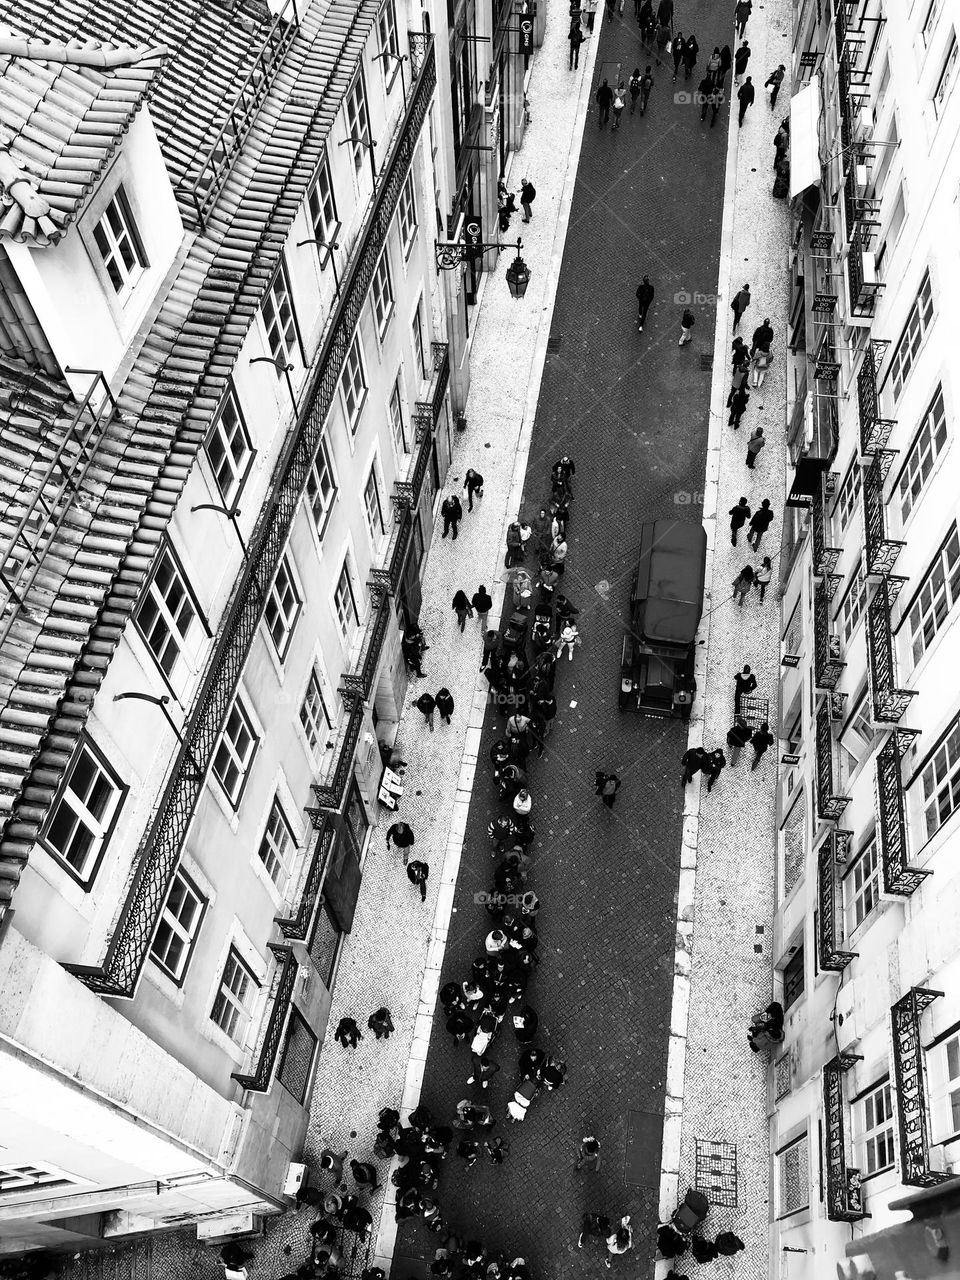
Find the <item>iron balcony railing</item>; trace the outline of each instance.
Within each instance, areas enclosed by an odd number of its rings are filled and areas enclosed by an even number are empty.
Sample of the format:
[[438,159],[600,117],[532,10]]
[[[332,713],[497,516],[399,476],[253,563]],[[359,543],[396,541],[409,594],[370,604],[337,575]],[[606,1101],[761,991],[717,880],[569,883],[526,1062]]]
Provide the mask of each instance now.
[[861,453],[868,456],[885,449],[896,420],[883,418],[881,414],[878,387],[878,370],[883,350],[889,343],[872,340],[867,344],[857,378],[857,396],[860,432]]
[[887,537],[886,510],[883,492],[884,483],[895,454],[893,450],[879,449],[874,452],[871,464],[863,475],[862,494],[864,520],[867,573],[887,575],[891,573],[901,550],[906,543]]
[[826,515],[823,477],[821,476],[812,498],[811,510],[812,530],[813,572],[817,575],[833,575],[841,554],[841,549],[825,546],[826,530]]
[[850,1053],[839,1053],[823,1067],[823,1096],[826,1155],[826,1199],[828,1219],[834,1221],[858,1221],[864,1217],[860,1170],[847,1166],[844,1118],[843,1076],[863,1056]]
[[814,663],[815,681],[817,688],[831,690],[835,688],[846,665],[840,656],[840,639],[830,633],[830,605],[840,579],[835,575],[828,575],[821,579],[814,591]]
[[286,4],[273,21],[245,79],[227,112],[227,116],[211,144],[200,157],[196,170],[178,187],[178,191],[190,201],[199,229],[203,228],[241,153],[243,146],[297,32],[299,24],[294,0],[286,0]]
[[325,819],[320,824],[295,914],[288,917],[275,917],[275,923],[286,940],[305,941],[309,933],[324,876],[336,837],[336,829],[333,821]]
[[891,622],[891,585],[895,586],[897,594],[906,579],[891,576],[881,579],[868,606],[866,624],[868,663],[874,721],[884,724],[897,724],[916,695],[914,690],[898,688],[896,684],[896,657]]
[[949,1174],[932,1170],[929,1163],[929,1133],[925,1071],[925,1055],[921,1044],[920,1019],[925,1009],[944,993],[915,986],[891,1007],[892,1042],[895,1087],[893,1095],[897,1112],[900,1158],[900,1178],[904,1185],[923,1187],[932,1186],[949,1178]]
[[882,878],[884,892],[891,895],[911,896],[932,872],[928,870],[909,866],[909,854],[905,799],[901,774],[901,759],[906,748],[916,735],[916,731],[895,729],[889,735],[876,756],[876,807]]
[[[196,699],[183,732],[181,746],[137,858],[136,867],[103,961],[95,966],[68,966],[71,971],[99,994],[132,997],[211,762],[243,670],[312,465],[374,273],[410,168],[437,80],[433,37],[410,33],[411,62],[416,76],[363,225],[342,280],[340,296],[327,322],[316,357],[310,369],[302,407],[276,467],[234,591]],[[351,753],[340,760],[335,781],[342,794],[347,784],[341,770],[350,770],[363,713],[362,703],[350,706],[342,741]]]
[[251,1073],[233,1073],[232,1077],[246,1089],[256,1092],[265,1092],[269,1089],[289,1012],[298,970],[297,961],[291,948],[271,942],[270,949],[278,961],[267,1004],[267,1010],[263,1036],[254,1057],[254,1065]]
[[868,249],[862,226],[858,222],[852,234],[847,261],[847,270],[851,315],[858,318],[867,318],[875,313],[878,297],[884,286],[876,277],[873,254]]
[[841,868],[847,864],[853,832],[835,829],[830,834],[818,853],[818,894],[817,939],[819,966],[822,971],[842,972],[858,953],[842,950],[838,945],[839,940],[837,902],[837,883]]
[[824,698],[821,702],[816,715],[815,734],[816,764],[816,813],[821,820],[837,822],[850,802],[850,797],[841,795],[835,777],[835,766],[832,731],[828,700]]

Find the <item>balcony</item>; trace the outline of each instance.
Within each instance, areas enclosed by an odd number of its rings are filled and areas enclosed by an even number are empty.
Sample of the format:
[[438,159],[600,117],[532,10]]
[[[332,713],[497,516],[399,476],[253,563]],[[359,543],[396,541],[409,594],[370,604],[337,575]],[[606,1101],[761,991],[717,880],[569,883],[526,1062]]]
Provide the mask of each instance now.
[[888,538],[886,524],[886,508],[883,492],[883,486],[894,456],[894,451],[877,449],[874,453],[870,467],[864,472],[862,485],[866,552],[866,573],[890,575],[905,542]]
[[275,917],[275,921],[284,939],[306,941],[319,895],[325,869],[328,864],[336,836],[336,828],[333,822],[325,819],[319,826],[320,833],[316,839],[309,867],[306,875],[295,915],[288,917]]
[[850,317],[859,319],[872,318],[876,310],[877,300],[884,286],[877,278],[874,252],[867,248],[867,237],[861,224],[857,223],[852,235],[847,260],[847,278],[849,290]]
[[857,378],[857,395],[860,431],[861,452],[867,457],[885,448],[896,420],[881,418],[877,379],[877,373],[884,349],[889,344],[885,341],[871,340],[867,345]]
[[849,797],[838,794],[833,747],[833,738],[828,699],[823,699],[817,711],[815,731],[816,763],[816,812],[819,819],[834,822],[839,820],[850,801]]
[[844,1122],[843,1075],[863,1056],[850,1053],[839,1053],[823,1067],[823,1097],[826,1156],[826,1198],[827,1216],[829,1220],[854,1222],[864,1218],[860,1170],[847,1166]]
[[278,962],[274,972],[267,1004],[267,1015],[259,1045],[253,1056],[254,1064],[251,1073],[233,1073],[232,1077],[244,1088],[256,1092],[266,1092],[270,1086],[290,1006],[298,971],[298,965],[291,948],[278,944],[268,944]]
[[907,1186],[929,1187],[945,1180],[950,1175],[932,1170],[929,1163],[929,1132],[926,1101],[925,1056],[921,1046],[920,1019],[926,1008],[944,993],[924,988],[914,987],[891,1008],[892,1047],[894,1062],[895,1089],[893,1093],[898,1121],[901,1182]]
[[879,583],[867,609],[866,634],[869,673],[873,711],[873,720],[881,724],[898,724],[917,691],[896,687],[896,658],[891,623],[891,585],[899,592],[905,580],[891,575]]
[[818,894],[817,939],[819,966],[822,971],[841,972],[859,954],[838,949],[837,906],[837,882],[840,869],[847,864],[853,832],[834,829],[820,848],[818,856]]
[[908,865],[909,856],[905,801],[901,773],[901,759],[906,747],[916,735],[915,731],[897,729],[890,733],[876,757],[876,795],[877,825],[881,858],[883,889],[886,894],[909,897],[916,891],[931,872],[926,869],[915,868]]
[[824,487],[822,474],[812,499],[811,510],[813,569],[815,575],[828,577],[834,574],[842,549],[825,546],[826,521]]
[[815,681],[817,689],[834,690],[846,665],[841,659],[839,638],[830,634],[830,605],[840,579],[836,576],[831,575],[822,579],[814,590],[814,659]]

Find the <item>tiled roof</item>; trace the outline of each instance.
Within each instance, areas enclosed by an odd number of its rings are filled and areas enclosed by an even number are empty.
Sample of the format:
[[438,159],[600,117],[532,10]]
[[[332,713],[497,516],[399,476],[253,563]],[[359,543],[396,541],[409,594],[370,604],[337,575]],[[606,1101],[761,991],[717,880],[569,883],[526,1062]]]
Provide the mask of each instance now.
[[111,46],[93,40],[54,44],[0,35],[0,237],[43,246],[57,242],[79,211],[130,124],[161,61],[162,50]]
[[[205,226],[197,236],[117,398],[119,410],[102,429],[83,498],[65,494],[66,516],[4,644],[0,691],[0,749],[14,741],[0,763],[0,915],[10,901],[95,695],[133,609],[248,329],[275,271],[284,242],[323,153],[327,135],[353,77],[376,15],[378,0],[315,0],[302,6],[300,26]],[[241,0],[231,13],[208,0],[0,0],[0,19],[43,39],[93,38],[123,44],[165,44],[172,50],[152,82],[150,106],[171,177],[177,183],[199,150],[214,136],[254,60],[270,24],[267,12]],[[9,456],[0,430],[0,472],[23,473],[23,460]]]

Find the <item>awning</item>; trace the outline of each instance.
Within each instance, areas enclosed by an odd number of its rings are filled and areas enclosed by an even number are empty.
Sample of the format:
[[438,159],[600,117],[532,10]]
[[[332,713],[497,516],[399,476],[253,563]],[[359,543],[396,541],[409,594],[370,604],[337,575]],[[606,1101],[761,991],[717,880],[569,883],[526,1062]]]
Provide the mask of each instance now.
[[815,72],[810,83],[791,98],[790,109],[790,196],[795,197],[820,180],[818,122],[820,110],[820,75]]

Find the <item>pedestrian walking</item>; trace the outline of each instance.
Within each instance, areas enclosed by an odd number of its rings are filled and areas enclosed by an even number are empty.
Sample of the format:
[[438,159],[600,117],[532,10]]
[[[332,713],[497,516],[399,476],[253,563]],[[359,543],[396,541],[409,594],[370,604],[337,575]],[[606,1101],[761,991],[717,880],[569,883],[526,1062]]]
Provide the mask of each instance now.
[[493,664],[498,653],[500,641],[500,633],[493,629],[488,629],[485,633],[483,639],[483,649],[481,663],[479,670],[484,671]]
[[413,623],[405,629],[401,644],[401,649],[407,668],[420,678],[424,676],[421,665],[421,655],[427,648],[420,628]]
[[425,718],[425,722],[429,728],[431,733],[434,732],[434,714],[436,706],[434,697],[425,691],[413,704],[421,711]]
[[422,903],[426,901],[426,887],[429,874],[429,868],[427,863],[418,860],[409,863],[407,867],[407,873],[409,881],[419,888]]
[[738,38],[742,39],[744,35],[747,23],[752,12],[752,0],[737,0],[735,7],[735,21],[737,34]]
[[726,76],[730,72],[732,65],[732,53],[729,45],[725,45],[720,51],[720,69],[716,81],[720,87],[724,87]]
[[371,1014],[368,1020],[368,1028],[373,1031],[377,1040],[388,1039],[390,1035],[395,1029],[389,1009],[382,1007]]
[[722,85],[713,85],[709,97],[709,104],[711,111],[710,128],[714,127],[719,114],[725,102],[725,95]]
[[769,351],[758,350],[751,356],[749,368],[750,385],[755,388],[761,386],[764,380],[767,369],[772,362],[772,356]]
[[678,345],[682,346],[692,341],[692,330],[695,324],[695,317],[687,306],[683,311],[680,322],[681,326],[681,334]]
[[580,48],[585,38],[582,30],[579,15],[571,23],[568,35],[569,48],[569,69],[578,69]]
[[405,821],[398,821],[388,828],[386,834],[386,846],[389,851],[392,842],[403,853],[404,865],[410,856],[408,852],[415,842],[415,835],[412,828]]
[[558,519],[560,515],[559,504],[565,499],[573,499],[572,478],[576,473],[575,463],[568,455],[564,455],[553,464],[551,471],[551,479],[554,498],[558,504],[556,515]]
[[732,768],[737,764],[742,749],[750,740],[752,735],[749,725],[743,716],[735,716],[734,722],[727,734],[727,744],[731,749],[729,763]]
[[[329,1148],[324,1148],[321,1153],[319,1161],[319,1167],[322,1172],[331,1172],[335,1183],[341,1180],[344,1162],[348,1153],[345,1149],[342,1153],[337,1153]],[[351,1018],[344,1021],[352,1022]],[[338,1033],[341,1028],[338,1026]]]
[[741,127],[743,125],[745,116],[748,109],[753,103],[755,99],[755,92],[751,77],[747,76],[745,81],[738,91],[737,97],[740,105],[738,123]]
[[525,1006],[513,1014],[511,1020],[515,1036],[518,1042],[522,1044],[532,1042],[538,1026],[538,1017],[535,1011],[529,1006]]
[[734,83],[738,86],[745,73],[752,52],[748,42],[744,41],[738,48],[734,58]]
[[660,23],[657,28],[656,35],[656,62],[657,66],[663,65],[663,58],[671,38],[670,34],[671,30],[670,25],[666,23]]
[[468,616],[472,618],[473,612],[470,603],[465,593],[462,589],[458,589],[453,598],[452,603],[452,607],[457,616],[459,629],[462,633],[465,629],[465,623]]
[[442,537],[446,539],[448,532],[452,531],[452,539],[456,540],[458,533],[458,525],[463,513],[461,504],[457,495],[449,495],[442,504],[440,509],[444,523]]
[[608,809],[612,809],[620,786],[620,778],[614,773],[607,773],[597,770],[596,777],[595,794],[601,797],[603,803]]
[[355,1048],[357,1044],[363,1037],[356,1022],[353,1018],[345,1016],[339,1020],[334,1036],[335,1040],[345,1048]]
[[352,1175],[357,1185],[372,1192],[379,1189],[376,1167],[372,1163],[350,1160],[350,1166]]
[[523,559],[523,544],[519,522],[515,521],[508,526],[506,537],[506,547],[504,563],[506,568],[511,568]]
[[768,722],[763,721],[750,740],[754,750],[754,757],[751,767],[751,771],[755,770],[758,766],[764,753],[774,743],[774,737],[770,731]]
[[483,498],[483,488],[484,480],[482,475],[472,469],[468,469],[465,475],[463,488],[466,490],[468,499],[468,511],[472,512],[474,496],[478,499]]
[[594,31],[595,17],[598,4],[598,0],[583,0],[583,11],[586,15],[588,36]]
[[742,607],[744,600],[751,589],[754,581],[754,572],[751,566],[748,565],[743,568],[738,576],[733,583],[733,597],[737,602],[739,607]]
[[455,703],[452,694],[445,686],[437,691],[435,698],[436,709],[441,719],[449,725],[451,722],[451,717],[455,707]]
[[764,557],[760,568],[756,571],[755,578],[759,591],[759,595],[760,603],[764,603],[765,593],[772,576],[772,566],[770,557]]
[[739,325],[743,315],[749,305],[751,300],[750,287],[748,283],[745,283],[734,297],[731,303],[731,308],[734,313],[733,331],[735,332]]
[[701,747],[694,747],[686,749],[681,758],[682,770],[682,787],[686,787],[693,779],[696,773],[703,769],[708,758],[708,753]]
[[739,387],[733,386],[726,402],[730,410],[728,425],[738,429],[743,415],[749,403],[750,396],[745,386],[741,384]]
[[491,1078],[500,1070],[499,1064],[483,1055],[471,1051],[472,1074],[467,1078],[466,1084],[479,1084],[481,1088],[488,1089]]
[[615,90],[613,102],[613,130],[619,130],[625,103],[625,91],[623,82],[620,82]]
[[789,147],[789,131],[786,118],[781,124],[774,139],[775,153],[775,158],[773,166],[776,171],[778,163],[787,155]]
[[715,46],[713,51],[708,60],[706,67],[706,75],[709,79],[711,84],[716,82],[720,69],[720,52],[719,47]]
[[737,388],[742,385],[747,370],[749,366],[750,354],[742,337],[735,336],[732,346],[732,366],[733,386]]
[[602,128],[605,123],[609,120],[610,109],[613,102],[613,92],[610,87],[608,82],[605,78],[595,94],[595,100],[599,108],[599,127]]
[[[484,1142],[484,1148],[491,1163],[495,1165],[502,1165],[509,1154],[510,1147],[501,1136]],[[487,1280],[499,1280],[500,1272],[498,1265],[497,1271],[492,1274],[489,1266],[487,1270]]]
[[695,36],[692,35],[687,38],[683,52],[683,56],[684,76],[685,80],[690,80],[697,62],[699,51],[699,46]]
[[641,88],[641,75],[639,67],[635,67],[628,83],[628,88],[631,100],[630,114],[634,114],[635,112]]
[[597,1213],[585,1213],[582,1218],[581,1231],[577,1243],[578,1248],[583,1248],[583,1241],[585,1237],[605,1240],[611,1229],[610,1219],[604,1215]]
[[739,531],[745,524],[750,517],[751,511],[746,497],[741,496],[737,504],[729,512],[732,545],[736,546]]
[[524,216],[521,221],[528,222],[532,219],[532,204],[536,197],[536,190],[534,186],[530,181],[528,177],[524,177],[521,184],[520,201]]
[[726,764],[726,758],[722,749],[718,748],[706,756],[702,769],[707,779],[707,791],[710,792]]
[[677,31],[672,38],[671,47],[674,68],[673,77],[673,81],[676,82],[679,70],[683,60],[685,45],[685,41],[682,32]]
[[776,70],[772,72],[765,83],[764,87],[768,90],[769,102],[771,110],[775,109],[777,98],[785,76],[785,65],[780,63]]
[[741,671],[735,673],[735,714],[740,714],[742,698],[747,696],[757,688],[757,680],[749,664],[745,664]]
[[648,65],[641,79],[640,102],[640,114],[644,117],[648,104],[651,90],[654,85],[654,78],[652,74],[652,67]]
[[588,1135],[581,1138],[574,1167],[577,1172],[585,1166],[588,1172],[599,1172],[601,1166],[600,1143],[596,1136]]
[[471,600],[471,605],[477,616],[482,629],[485,629],[487,625],[487,616],[493,602],[484,584],[480,584],[477,590],[474,594]]
[[608,1255],[604,1261],[605,1267],[610,1268],[614,1257],[621,1256],[633,1249],[633,1239],[629,1215],[625,1215],[621,1220],[617,1229],[607,1236],[606,1243]]
[[720,1256],[733,1256],[738,1252],[745,1249],[745,1245],[743,1241],[732,1232],[731,1231],[721,1232],[716,1236],[714,1243]]
[[642,332],[648,311],[655,295],[655,288],[650,282],[649,277],[645,275],[637,288],[636,293],[638,304],[638,330]]
[[568,660],[572,661],[574,648],[582,643],[577,627],[572,621],[564,625],[556,642],[556,650],[558,659],[562,654],[563,648],[567,648]]
[[467,1169],[473,1168],[479,1158],[482,1149],[480,1144],[477,1140],[465,1137],[459,1141],[457,1148],[457,1155],[461,1157],[464,1161]]
[[700,117],[701,122],[705,119],[710,102],[711,95],[714,87],[714,82],[708,72],[701,80],[698,85],[694,98],[695,102],[701,106]]
[[747,535],[747,540],[754,550],[758,550],[763,536],[772,523],[774,516],[769,499],[763,499],[760,507],[753,515],[750,521],[750,530]]
[[753,333],[750,354],[752,356],[759,351],[764,352],[769,352],[775,335],[769,317],[765,317],[761,324],[757,326]]
[[757,427],[750,437],[748,442],[746,456],[746,466],[750,469],[754,469],[758,455],[764,447],[766,442],[764,438],[762,427]]
[[560,535],[553,542],[550,549],[551,563],[552,568],[562,577],[565,571],[565,563],[568,553],[568,545],[564,536]]

